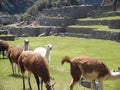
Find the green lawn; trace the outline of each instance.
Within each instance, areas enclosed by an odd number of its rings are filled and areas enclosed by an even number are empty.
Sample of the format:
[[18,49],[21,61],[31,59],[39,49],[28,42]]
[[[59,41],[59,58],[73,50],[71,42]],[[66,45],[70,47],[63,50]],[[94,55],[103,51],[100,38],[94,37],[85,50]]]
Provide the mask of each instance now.
[[[120,43],[114,41],[106,40],[87,39],[70,37],[69,37],[49,36],[47,37],[27,37],[21,38],[18,40],[13,41],[9,41],[10,46],[23,45],[24,45],[23,43],[24,39],[28,39],[30,42],[30,48],[35,49],[36,47],[43,46],[49,43],[53,45],[53,47],[51,55],[50,69],[50,73],[52,77],[53,78],[52,83],[56,82],[55,89],[56,90],[69,90],[69,86],[72,78],[71,77],[69,72],[70,66],[69,68],[69,64],[65,63],[62,67],[61,62],[62,57],[66,56],[66,55],[71,57],[72,58],[76,56],[83,55],[87,55],[95,57],[100,59],[106,63],[111,70],[113,69],[117,69],[118,66],[120,66]],[[11,66],[8,59],[0,59],[0,90],[22,90],[22,80],[21,76],[17,74],[14,76],[12,76],[12,71]],[[116,80],[112,81],[105,81],[104,84],[104,90],[120,90],[120,80]],[[33,90],[37,90],[37,86],[34,78],[32,75],[32,79],[31,82]],[[86,88],[85,88],[78,84],[77,84],[74,89],[75,90],[90,90]],[[26,81],[26,90],[29,90],[29,88],[27,80]],[[44,90],[46,90],[45,87]]]

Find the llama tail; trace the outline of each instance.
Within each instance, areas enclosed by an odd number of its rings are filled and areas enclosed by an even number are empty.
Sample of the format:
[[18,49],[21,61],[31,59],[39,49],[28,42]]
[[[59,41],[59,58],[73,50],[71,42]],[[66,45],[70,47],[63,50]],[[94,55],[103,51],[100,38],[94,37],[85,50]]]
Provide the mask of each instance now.
[[62,59],[61,63],[63,66],[64,62],[71,63],[72,62],[70,58],[71,57],[66,56]]

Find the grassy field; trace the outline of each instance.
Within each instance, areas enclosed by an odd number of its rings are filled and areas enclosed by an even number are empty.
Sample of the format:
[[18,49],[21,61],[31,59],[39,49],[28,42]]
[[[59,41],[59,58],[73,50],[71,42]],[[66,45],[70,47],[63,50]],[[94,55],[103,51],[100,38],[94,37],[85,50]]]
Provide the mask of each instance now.
[[[35,49],[36,47],[43,46],[49,43],[53,45],[53,47],[51,55],[50,69],[50,73],[53,79],[51,80],[53,84],[56,81],[55,90],[69,90],[69,86],[72,78],[71,77],[69,73],[69,68],[70,70],[69,64],[65,63],[62,67],[61,63],[61,59],[66,55],[71,57],[72,58],[76,56],[83,55],[87,55],[95,57],[100,59],[106,63],[110,69],[117,69],[118,66],[120,66],[120,43],[112,41],[106,40],[87,39],[70,37],[48,36],[50,37],[27,37],[21,38],[18,40],[13,41],[9,41],[10,46],[23,45],[24,45],[23,43],[24,39],[28,39],[30,42],[30,48]],[[8,59],[0,59],[0,90],[22,90],[22,80],[21,75],[19,75],[17,74],[13,76],[11,66]],[[116,80],[112,81],[105,81],[104,84],[104,90],[120,90],[120,80]],[[37,86],[34,78],[32,75],[31,82],[33,90],[37,90]],[[85,88],[78,83],[75,87],[74,90],[90,90],[86,88]],[[26,90],[29,90],[29,88],[27,80],[26,81]],[[45,88],[44,86],[44,90],[46,90]],[[26,73],[27,75],[27,72]]]

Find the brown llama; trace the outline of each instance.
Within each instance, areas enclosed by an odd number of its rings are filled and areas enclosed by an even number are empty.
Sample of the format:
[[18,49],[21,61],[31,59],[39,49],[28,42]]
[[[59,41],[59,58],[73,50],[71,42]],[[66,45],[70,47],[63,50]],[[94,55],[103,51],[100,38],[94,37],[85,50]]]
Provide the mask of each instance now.
[[[8,52],[8,57],[10,62],[12,66],[13,76],[15,74],[16,70],[15,65],[14,65],[15,63],[18,67],[18,59],[21,54],[23,50],[27,50],[28,48],[29,41],[28,40],[24,40],[24,47],[21,46],[9,47]],[[19,72],[19,66],[18,68],[18,74]]]
[[23,51],[18,60],[18,63],[20,67],[22,75],[23,75],[23,89],[25,89],[25,70],[29,71],[28,72],[28,81],[30,89],[32,89],[30,81],[30,74],[33,73],[34,77],[35,77],[38,88],[38,90],[40,90],[39,84],[40,84],[39,76],[41,79],[41,90],[43,90],[43,82],[45,83],[47,90],[54,90],[53,88],[54,84],[52,85],[50,81],[50,76],[48,63],[45,58],[41,56],[37,53],[36,53],[33,51]]
[[5,52],[6,51],[7,51],[9,47],[9,46],[8,42],[4,40],[0,40],[0,55],[2,52],[3,58],[4,60]]
[[95,58],[87,56],[82,56],[76,57],[72,59],[70,59],[70,58],[66,56],[66,57],[63,58],[61,63],[64,64],[64,62],[66,62],[70,63],[71,70],[70,68],[71,75],[73,79],[71,84],[70,85],[70,90],[73,90],[73,88],[78,81],[79,81],[81,76],[85,79],[92,82],[92,90],[97,90],[95,83],[96,79],[98,81],[99,85],[99,90],[103,90],[103,80],[109,80],[120,79],[120,72],[110,72],[110,71],[106,64],[99,60]]

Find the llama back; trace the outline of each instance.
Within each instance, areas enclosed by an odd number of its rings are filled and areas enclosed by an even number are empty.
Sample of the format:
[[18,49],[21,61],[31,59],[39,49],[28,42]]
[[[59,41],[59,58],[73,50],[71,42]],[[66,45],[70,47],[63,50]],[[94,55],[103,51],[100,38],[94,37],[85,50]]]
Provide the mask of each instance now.
[[13,62],[18,63],[17,60],[18,62],[18,57],[19,57],[23,50],[23,49],[18,48],[14,47],[10,47],[8,50],[8,57],[11,61],[12,58]]
[[[28,71],[36,74],[41,77],[46,81],[51,77],[50,76],[49,71],[49,67],[47,62],[44,57],[40,56],[39,54],[34,52],[35,51],[23,51],[19,58],[19,63],[22,69],[22,67],[24,67],[22,71],[23,72],[24,72],[24,68],[28,70]],[[22,66],[23,65],[25,66]],[[46,79],[47,77],[47,80]]]

